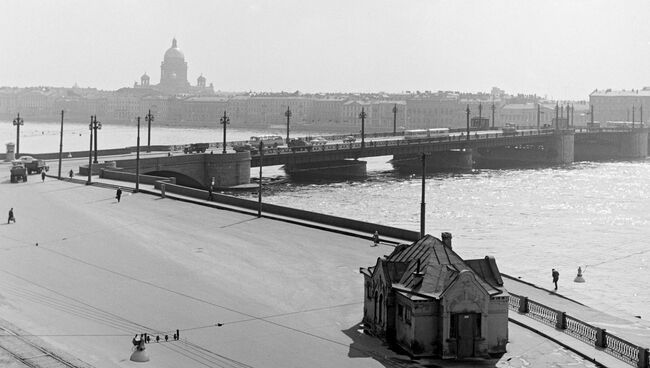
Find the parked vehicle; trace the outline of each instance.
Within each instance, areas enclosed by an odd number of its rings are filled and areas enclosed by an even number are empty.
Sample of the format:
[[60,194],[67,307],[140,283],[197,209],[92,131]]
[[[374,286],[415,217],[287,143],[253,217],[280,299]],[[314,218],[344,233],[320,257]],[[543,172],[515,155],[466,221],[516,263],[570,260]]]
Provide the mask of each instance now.
[[33,173],[37,173],[39,174],[43,171],[49,171],[49,165],[43,160],[38,159],[31,156],[20,156],[19,159],[24,165],[27,171],[27,174],[30,175]]
[[288,147],[292,149],[292,151],[296,152],[297,151],[311,151],[312,145],[311,143],[306,141],[302,139],[291,139],[288,143]]
[[253,146],[259,147],[261,141],[265,147],[272,147],[274,148],[285,144],[284,140],[281,136],[277,135],[262,135],[260,136],[253,136],[249,138],[249,144]]
[[18,182],[20,180],[24,181],[22,182],[27,182],[27,170],[25,167],[24,163],[20,160],[13,160],[12,162],[12,166],[10,169],[11,174],[10,179],[11,182],[14,183]]
[[356,140],[357,139],[353,136],[347,136],[343,138],[343,142],[346,143],[354,143]]
[[327,142],[327,140],[321,137],[317,137],[310,140],[311,145],[325,145]]
[[194,144],[185,145],[183,148],[183,152],[187,154],[188,153],[195,153],[193,152],[200,153],[204,153],[208,149],[209,145],[208,143],[192,143]]

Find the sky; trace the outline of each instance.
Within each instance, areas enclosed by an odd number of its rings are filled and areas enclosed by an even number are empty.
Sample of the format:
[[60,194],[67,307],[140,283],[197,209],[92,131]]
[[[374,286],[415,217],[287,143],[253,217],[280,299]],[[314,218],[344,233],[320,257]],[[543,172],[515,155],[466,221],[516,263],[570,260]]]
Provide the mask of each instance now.
[[0,33],[4,50],[0,55],[0,86],[45,86],[68,87],[75,85],[110,90],[133,85],[145,71],[154,85],[160,81],[160,62],[175,36],[188,64],[188,80],[194,85],[200,73],[219,91],[386,92],[453,90],[467,92],[489,92],[494,85],[510,93],[533,93],[550,98],[586,100],[594,89],[639,89],[650,84],[650,0],[637,0],[316,0],[0,0]]

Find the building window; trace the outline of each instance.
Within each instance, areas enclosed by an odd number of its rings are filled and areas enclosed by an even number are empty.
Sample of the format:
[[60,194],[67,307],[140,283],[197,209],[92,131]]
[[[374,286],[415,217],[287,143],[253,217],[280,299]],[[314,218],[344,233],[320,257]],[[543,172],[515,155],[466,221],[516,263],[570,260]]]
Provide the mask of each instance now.
[[410,307],[406,307],[404,313],[404,315],[405,323],[410,325],[411,323],[412,312]]

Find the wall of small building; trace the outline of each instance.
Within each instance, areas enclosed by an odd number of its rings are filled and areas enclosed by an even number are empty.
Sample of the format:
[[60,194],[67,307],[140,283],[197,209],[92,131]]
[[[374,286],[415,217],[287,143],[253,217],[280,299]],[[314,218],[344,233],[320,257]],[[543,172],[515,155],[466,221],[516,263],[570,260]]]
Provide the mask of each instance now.
[[487,336],[488,354],[498,354],[506,352],[506,345],[508,341],[508,295],[504,296],[499,296],[491,298],[488,305],[487,326]]

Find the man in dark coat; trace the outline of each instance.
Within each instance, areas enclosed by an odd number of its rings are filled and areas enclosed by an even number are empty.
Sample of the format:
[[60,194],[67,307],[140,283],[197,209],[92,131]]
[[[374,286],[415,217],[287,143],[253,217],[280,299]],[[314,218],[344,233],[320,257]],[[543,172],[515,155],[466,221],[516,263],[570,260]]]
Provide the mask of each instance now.
[[122,192],[121,188],[118,187],[116,194],[116,198],[119,204],[121,198]]
[[14,223],[16,222],[13,211],[13,209],[12,207],[9,211],[8,216],[8,222],[7,222],[8,224],[13,221]]
[[555,286],[555,290],[557,290],[558,286],[557,283],[559,279],[559,272],[557,270],[553,269],[552,270],[552,274],[553,282]]

